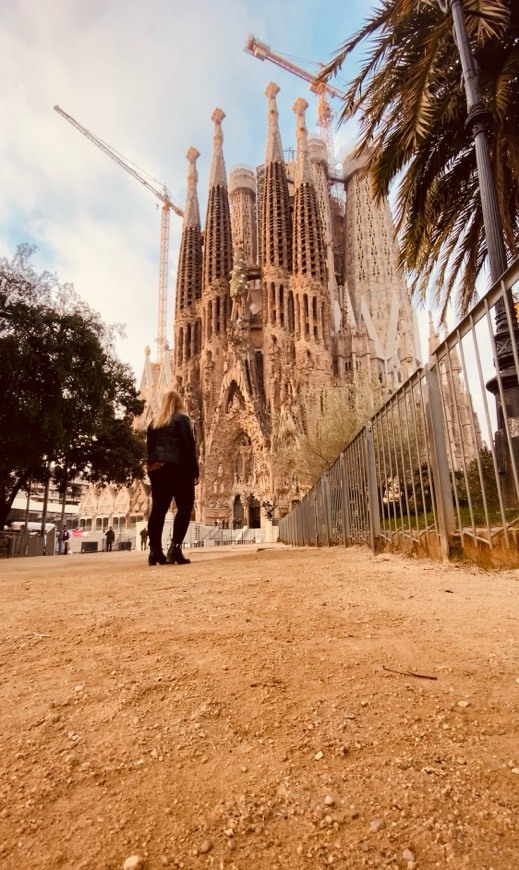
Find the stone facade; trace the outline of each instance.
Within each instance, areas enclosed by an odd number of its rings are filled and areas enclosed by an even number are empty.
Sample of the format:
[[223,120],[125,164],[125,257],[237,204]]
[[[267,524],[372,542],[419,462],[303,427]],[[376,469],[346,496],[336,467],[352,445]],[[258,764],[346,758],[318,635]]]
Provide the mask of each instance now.
[[297,149],[293,161],[285,162],[278,121],[277,84],[267,86],[267,139],[264,165],[255,170],[242,165],[231,170],[228,184],[224,158],[222,122],[225,116],[219,108],[213,113],[214,135],[207,208],[203,233],[197,196],[196,149],[188,151],[188,188],[177,279],[173,351],[170,360],[172,385],[184,392],[200,449],[201,473],[196,518],[208,523],[264,525],[272,501],[280,511],[288,508],[297,494],[295,481],[277,480],[271,458],[271,421],[280,411],[289,417],[302,387],[319,389],[353,378],[358,368],[376,373],[391,391],[418,366],[418,334],[406,287],[397,268],[397,252],[389,205],[374,202],[362,162],[345,162],[346,203],[330,182],[325,143],[308,137],[305,121],[306,102],[300,98],[294,105]]
[[77,519],[77,526],[88,531],[105,531],[110,525],[117,533],[128,530],[145,522],[149,512],[150,494],[150,485],[142,481],[136,481],[130,488],[124,487],[119,488],[110,486],[98,487],[90,485],[82,498]]
[[297,480],[277,479],[271,452],[272,418],[282,416],[289,432],[302,388],[320,389],[353,380],[358,370],[376,375],[391,392],[418,367],[418,332],[407,289],[400,273],[392,219],[388,203],[375,203],[362,160],[347,159],[344,164],[344,186],[339,191],[330,178],[325,142],[308,136],[305,122],[306,102],[299,98],[294,105],[296,149],[285,162],[279,127],[276,97],[280,88],[273,82],[267,88],[267,125],[265,163],[255,169],[241,165],[232,169],[227,180],[223,144],[224,111],[216,109],[213,114],[214,135],[207,206],[203,231],[197,191],[197,149],[188,150],[187,192],[177,274],[173,350],[166,349],[160,363],[152,363],[148,347],[140,389],[147,406],[138,426],[145,429],[165,389],[173,387],[183,392],[194,427],[200,454],[201,478],[197,492],[196,519],[207,524],[265,526],[277,514],[284,512],[301,493]]

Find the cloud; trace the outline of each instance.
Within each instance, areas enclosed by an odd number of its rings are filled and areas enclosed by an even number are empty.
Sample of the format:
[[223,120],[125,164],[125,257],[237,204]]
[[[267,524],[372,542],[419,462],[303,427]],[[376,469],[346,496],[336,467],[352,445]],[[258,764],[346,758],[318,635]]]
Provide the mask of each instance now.
[[[0,98],[3,131],[0,135],[0,255],[12,257],[16,243],[27,241],[39,245],[34,268],[56,271],[61,281],[73,283],[78,293],[109,322],[124,320],[128,338],[119,342],[118,351],[140,377],[144,347],[156,339],[158,311],[158,269],[160,242],[160,202],[97,147],[52,110],[56,103],[116,150],[164,184],[182,207],[185,199],[188,148],[193,145],[202,153],[199,162],[201,212],[204,216],[212,146],[212,112],[217,105],[225,111],[224,152],[228,171],[236,163],[258,164],[263,160],[266,130],[265,88],[270,79],[280,83],[279,107],[284,147],[295,144],[293,104],[298,95],[309,99],[308,126],[315,129],[315,104],[306,83],[266,62],[261,63],[242,51],[249,31],[281,51],[324,61],[337,45],[337,16],[343,15],[343,3],[331,0],[325,17],[315,2],[234,0],[147,0],[45,0],[13,0],[4,7],[0,29],[1,43],[0,74],[4,83]],[[172,306],[181,221],[171,214],[168,338],[172,335]],[[345,21],[341,39],[355,28]]]

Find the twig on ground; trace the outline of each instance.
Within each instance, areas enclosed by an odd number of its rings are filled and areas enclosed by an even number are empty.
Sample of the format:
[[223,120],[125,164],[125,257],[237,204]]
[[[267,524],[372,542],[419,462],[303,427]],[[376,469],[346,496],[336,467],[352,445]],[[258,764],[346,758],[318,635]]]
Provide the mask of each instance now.
[[436,680],[439,679],[435,676],[421,674],[413,671],[401,670],[394,669],[386,666],[382,665],[383,670],[394,673],[407,676],[412,676],[418,678],[432,680]]

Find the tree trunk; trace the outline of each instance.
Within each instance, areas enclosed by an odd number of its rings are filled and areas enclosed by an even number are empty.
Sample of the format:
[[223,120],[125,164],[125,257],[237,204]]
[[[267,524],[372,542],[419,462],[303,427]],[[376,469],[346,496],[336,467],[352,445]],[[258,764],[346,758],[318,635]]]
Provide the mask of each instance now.
[[2,530],[6,524],[14,500],[19,491],[26,483],[29,476],[27,471],[19,477],[11,490],[7,493],[7,487],[2,487],[2,491],[5,496],[4,498],[0,498],[0,530]]
[[68,473],[66,468],[65,468],[63,484],[63,489],[61,495],[62,502],[61,505],[60,528],[61,530],[59,548],[59,554],[63,553],[62,552],[63,544],[62,537],[63,531],[65,524],[65,517],[66,497],[68,485]]

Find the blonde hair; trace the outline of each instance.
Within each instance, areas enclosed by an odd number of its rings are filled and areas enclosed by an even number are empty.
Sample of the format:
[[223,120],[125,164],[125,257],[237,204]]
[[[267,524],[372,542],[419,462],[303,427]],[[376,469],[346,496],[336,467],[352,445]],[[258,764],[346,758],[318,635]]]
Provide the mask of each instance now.
[[154,429],[163,427],[167,425],[175,413],[186,413],[184,401],[181,395],[176,390],[170,390],[164,394],[160,407],[153,419],[152,426]]

